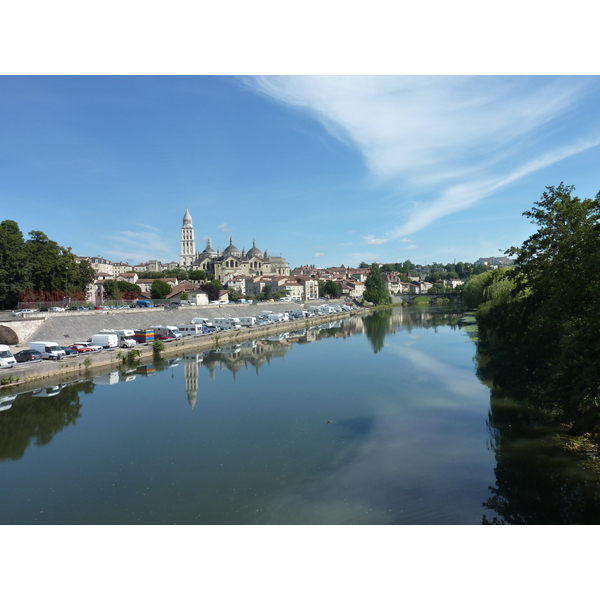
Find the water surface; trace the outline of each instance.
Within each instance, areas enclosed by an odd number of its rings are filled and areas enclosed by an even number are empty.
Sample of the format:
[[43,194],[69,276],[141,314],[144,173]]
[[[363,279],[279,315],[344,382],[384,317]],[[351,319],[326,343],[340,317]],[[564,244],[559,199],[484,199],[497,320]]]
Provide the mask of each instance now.
[[[508,522],[494,492],[498,450],[496,431],[489,421],[491,391],[477,379],[473,360],[474,346],[460,326],[460,315],[448,310],[395,309],[353,318],[316,330],[301,329],[287,337],[281,336],[133,368],[127,372],[102,374],[65,386],[18,394],[8,409],[0,412],[0,523],[153,524],[472,524]],[[594,500],[587,513],[595,515]]]

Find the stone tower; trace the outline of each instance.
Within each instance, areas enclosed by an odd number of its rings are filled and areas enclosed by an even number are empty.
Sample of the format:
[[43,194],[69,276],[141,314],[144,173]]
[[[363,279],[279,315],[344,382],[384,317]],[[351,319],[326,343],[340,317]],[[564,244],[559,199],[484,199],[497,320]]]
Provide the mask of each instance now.
[[180,260],[180,267],[189,269],[195,260],[196,258],[196,252],[194,234],[194,230],[191,216],[187,208],[183,219]]

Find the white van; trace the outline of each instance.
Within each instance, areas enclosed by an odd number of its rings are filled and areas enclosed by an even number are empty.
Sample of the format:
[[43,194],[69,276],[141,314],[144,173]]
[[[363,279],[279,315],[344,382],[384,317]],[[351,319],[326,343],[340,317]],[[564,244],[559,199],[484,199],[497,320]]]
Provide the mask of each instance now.
[[35,341],[29,343],[29,349],[37,350],[41,353],[43,359],[58,360],[62,360],[66,354],[64,350],[55,342],[43,341]]
[[116,333],[99,333],[94,335],[90,338],[90,342],[95,345],[98,345],[105,349],[111,348],[115,348],[119,347],[119,339]]
[[5,345],[0,345],[0,368],[11,368],[18,363],[10,350],[9,346]]
[[241,327],[251,327],[255,325],[256,323],[256,317],[240,317],[239,319]]
[[118,343],[119,347],[124,348],[130,348],[135,347],[137,343],[134,337],[135,333],[134,330],[126,329],[120,329],[116,330],[112,329],[103,329],[98,333],[103,334],[116,334],[118,338]]
[[210,319],[197,317],[192,319],[191,322],[193,324],[203,325],[207,327],[214,327],[214,326]]

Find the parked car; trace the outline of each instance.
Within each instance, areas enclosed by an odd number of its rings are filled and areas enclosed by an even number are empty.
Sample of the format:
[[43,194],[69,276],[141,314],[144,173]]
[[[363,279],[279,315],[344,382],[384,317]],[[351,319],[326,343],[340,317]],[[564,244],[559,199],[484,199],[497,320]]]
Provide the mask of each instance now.
[[21,310],[16,310],[11,313],[12,316],[18,316],[22,317],[33,313],[37,311],[34,309],[23,309]]
[[31,349],[26,349],[17,352],[14,356],[18,363],[31,362],[42,362],[42,355],[39,351]]
[[69,346],[69,348],[74,350],[78,353],[85,353],[92,352],[92,349],[86,346],[78,344],[74,344]]
[[176,337],[172,335],[156,334],[155,335],[155,339],[157,340],[168,341],[177,339]]
[[65,351],[65,356],[67,357],[72,356],[76,356],[80,353],[78,351],[67,346],[61,346],[61,349]]

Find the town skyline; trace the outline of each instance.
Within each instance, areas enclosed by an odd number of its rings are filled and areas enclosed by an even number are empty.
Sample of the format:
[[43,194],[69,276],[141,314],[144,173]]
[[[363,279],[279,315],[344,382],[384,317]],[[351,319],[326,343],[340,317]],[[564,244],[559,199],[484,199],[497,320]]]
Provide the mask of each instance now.
[[410,261],[416,264],[471,262],[521,243],[533,230],[523,214],[538,200],[547,185],[572,184],[580,197],[593,197],[599,191],[593,166],[600,162],[600,116],[597,110],[600,88],[599,77],[389,77],[236,77],[224,76],[144,77],[4,77],[0,77],[0,124],[4,159],[0,191],[5,219],[16,220],[24,233],[40,229],[61,245],[69,245],[78,254],[134,264],[153,259],[178,262],[182,213],[188,208],[194,219],[198,248],[210,237],[215,249],[228,247],[231,236],[240,248],[256,241],[261,250],[286,258],[291,266],[314,264],[319,267]]

